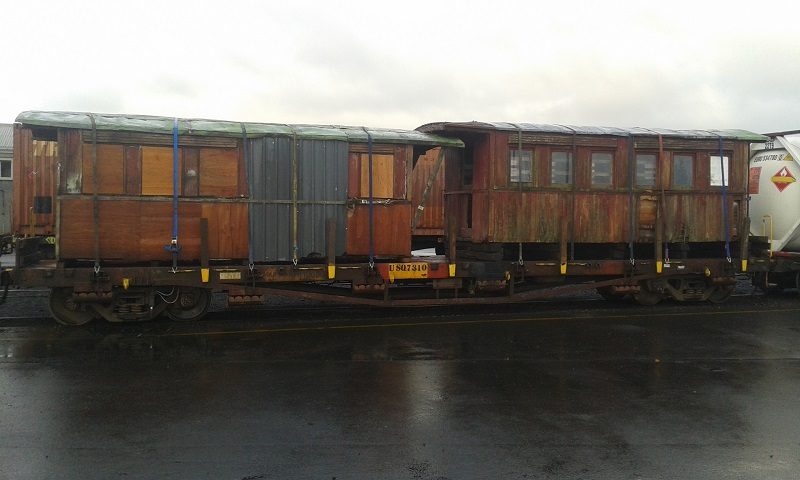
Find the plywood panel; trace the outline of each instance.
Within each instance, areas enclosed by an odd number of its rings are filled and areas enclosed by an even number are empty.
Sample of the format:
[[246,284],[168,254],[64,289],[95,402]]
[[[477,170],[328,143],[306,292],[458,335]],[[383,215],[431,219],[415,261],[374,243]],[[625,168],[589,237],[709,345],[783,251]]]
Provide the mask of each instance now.
[[[170,147],[142,147],[142,195],[172,195],[173,191],[173,149]],[[179,180],[178,190],[180,191],[180,177]],[[183,171],[179,165],[178,172]]]
[[131,195],[141,195],[141,150],[139,146],[125,146],[125,193]]
[[[164,250],[164,246],[169,244],[172,238],[173,220],[172,206],[170,202],[140,202],[140,227],[138,236],[142,259],[147,260],[153,259],[162,260],[171,260],[171,254]],[[201,203],[179,203],[178,242],[181,248],[180,259],[199,259],[199,221],[201,209]]]
[[82,193],[88,194],[94,193],[94,170],[93,163],[95,147],[96,148],[97,174],[98,172],[97,194],[124,194],[124,149],[123,145],[101,144],[95,145],[83,143],[82,156],[84,160],[82,166]]
[[[101,260],[108,262],[121,262],[134,263],[156,261],[169,262],[172,254],[163,248],[171,242],[173,221],[171,202],[165,201],[99,200],[99,227]],[[182,202],[179,206],[178,242],[181,248],[179,258],[180,262],[197,262],[200,256],[200,218],[209,218],[209,253],[212,258],[234,258],[239,259],[247,257],[247,204]],[[94,230],[92,199],[64,199],[62,205],[62,225],[60,239],[61,259],[94,259]]]
[[[140,215],[139,202],[129,201],[99,201],[99,218],[100,254],[102,260],[132,260],[140,258],[139,244],[138,240]],[[61,215],[62,219],[59,240],[61,259],[91,259],[95,257],[94,242],[93,202],[89,199],[63,199],[61,205]]]
[[[411,207],[410,202],[390,205],[374,205],[374,232],[375,254],[379,256],[405,256],[410,255],[411,243]],[[369,219],[369,205],[355,205],[353,209],[348,210],[346,250],[349,255],[368,255],[370,250]]]
[[[388,154],[372,154],[373,188],[373,198],[393,198],[394,194],[394,155]],[[361,153],[361,160],[360,191],[360,197],[365,198],[369,197],[369,155]]]
[[202,209],[202,217],[207,218],[209,225],[209,253],[212,258],[248,258],[247,246],[249,237],[247,205],[243,203],[205,203]]
[[238,149],[222,149],[202,148],[199,154],[200,169],[199,174],[199,195],[204,196],[234,197],[238,195],[239,164]]

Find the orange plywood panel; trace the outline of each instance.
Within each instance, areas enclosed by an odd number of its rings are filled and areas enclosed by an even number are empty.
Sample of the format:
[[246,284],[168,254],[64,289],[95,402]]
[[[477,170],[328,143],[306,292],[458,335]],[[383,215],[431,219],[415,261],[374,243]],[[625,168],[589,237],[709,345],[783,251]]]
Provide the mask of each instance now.
[[[373,190],[373,198],[393,198],[394,190],[394,155],[390,154],[372,154]],[[360,191],[360,195],[363,199],[369,196],[369,155],[361,153]]]
[[209,227],[209,254],[211,258],[247,258],[249,237],[247,204],[241,203],[203,203],[202,217],[207,218]]
[[[142,195],[172,195],[173,191],[173,149],[170,147],[142,147]],[[178,172],[182,170],[179,154],[179,165]],[[180,174],[178,180],[179,182],[178,189],[180,192]]]
[[92,145],[84,143],[82,155],[82,193],[87,194],[94,193],[94,169],[93,164],[94,152],[96,148],[97,171],[98,175],[97,188],[97,194],[124,194],[124,159],[125,155],[123,145],[105,144]]
[[239,157],[237,149],[202,148],[200,152],[199,183],[199,192],[200,196],[234,197],[238,195],[239,167]]

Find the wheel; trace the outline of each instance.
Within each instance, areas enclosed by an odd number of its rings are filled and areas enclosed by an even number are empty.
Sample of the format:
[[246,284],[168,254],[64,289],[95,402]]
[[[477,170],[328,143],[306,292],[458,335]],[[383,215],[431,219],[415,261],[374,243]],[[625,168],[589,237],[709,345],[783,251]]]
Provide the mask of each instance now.
[[733,293],[736,285],[719,285],[712,287],[714,289],[710,295],[707,300],[712,303],[722,303],[728,300]]
[[193,321],[202,318],[207,312],[211,303],[211,295],[209,289],[197,288],[181,288],[175,302],[169,305],[165,311],[167,316],[171,319],[177,321]]
[[52,288],[49,299],[49,307],[52,317],[59,323],[63,325],[74,326],[84,325],[92,320],[95,316],[93,312],[88,309],[86,305],[76,303],[72,297],[73,288]]
[[639,292],[632,294],[633,299],[639,304],[645,306],[652,306],[657,304],[663,299],[663,295],[661,293],[653,292],[647,283],[641,283]]

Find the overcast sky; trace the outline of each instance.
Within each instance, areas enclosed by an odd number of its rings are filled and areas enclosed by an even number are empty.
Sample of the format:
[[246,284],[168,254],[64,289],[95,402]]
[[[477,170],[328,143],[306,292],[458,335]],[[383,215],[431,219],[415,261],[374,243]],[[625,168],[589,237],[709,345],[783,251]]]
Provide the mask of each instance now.
[[141,114],[286,123],[330,123],[410,128],[429,122],[469,120],[679,128],[741,128],[759,132],[800,129],[800,2],[608,1],[569,2],[435,1],[278,2],[137,0],[129,1],[30,0],[4,3],[0,37],[4,47],[0,94],[0,122],[11,122],[22,110],[59,110]]

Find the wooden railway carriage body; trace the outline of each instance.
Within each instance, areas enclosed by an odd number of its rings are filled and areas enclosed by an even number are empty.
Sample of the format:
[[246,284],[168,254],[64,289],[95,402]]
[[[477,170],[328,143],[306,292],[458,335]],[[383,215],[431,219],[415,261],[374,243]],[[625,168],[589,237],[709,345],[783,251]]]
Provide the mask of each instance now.
[[[688,259],[740,260],[746,258],[748,157],[750,142],[763,142],[766,137],[739,130],[712,131],[581,127],[550,125],[470,122],[466,123],[437,123],[420,126],[419,131],[461,138],[465,143],[464,152],[452,152],[446,163],[444,198],[445,217],[454,219],[460,258],[467,256],[536,262],[557,261],[561,275],[581,275],[623,273],[619,260],[641,265],[653,264],[658,272],[678,266],[686,270]],[[594,272],[584,266],[596,265]],[[672,296],[683,297],[677,290]]]
[[[57,305],[66,322],[82,322],[95,313],[112,320],[150,318],[145,301],[117,308],[115,287],[141,286],[145,295],[160,295],[150,287],[162,285],[182,286],[188,295],[186,312],[173,312],[175,317],[192,316],[201,289],[195,287],[254,285],[258,282],[297,282],[329,280],[336,274],[329,268],[339,262],[379,262],[411,255],[411,176],[414,158],[433,148],[461,147],[461,141],[409,131],[332,126],[262,124],[136,116],[53,112],[25,112],[18,116],[15,131],[15,232],[30,239],[19,242],[16,282],[23,285],[45,285],[70,291],[57,300],[69,306]],[[41,262],[45,249],[52,248],[50,262]],[[230,267],[230,271],[208,272],[212,266]],[[90,302],[100,300],[85,310],[75,302]],[[369,283],[368,274],[354,283]]]
[[[52,315],[62,323],[81,324],[99,316],[111,321],[146,320],[162,313],[180,320],[200,318],[209,306],[211,290],[226,291],[232,304],[258,302],[264,293],[381,306],[515,302],[595,287],[607,297],[631,296],[640,303],[653,304],[663,299],[723,301],[731,293],[735,272],[746,269],[748,155],[750,143],[767,139],[744,131],[686,131],[495,123],[435,123],[410,131],[327,126],[264,124],[79,113],[24,112],[15,126],[15,230],[19,236],[16,269],[2,275],[3,284],[50,287]],[[436,247],[440,255],[424,258],[412,255],[412,248]]]

